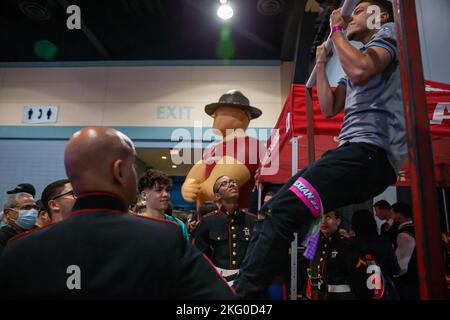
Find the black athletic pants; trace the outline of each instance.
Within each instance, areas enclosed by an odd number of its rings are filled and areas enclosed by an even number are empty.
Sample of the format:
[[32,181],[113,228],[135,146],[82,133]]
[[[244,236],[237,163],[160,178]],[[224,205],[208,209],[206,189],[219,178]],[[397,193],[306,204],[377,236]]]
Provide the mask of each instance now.
[[[347,143],[336,149],[326,152],[322,158],[292,177],[286,185],[265,205],[270,207],[270,213],[265,220],[258,240],[252,250],[247,252],[246,260],[241,269],[239,278],[234,282],[239,298],[251,299],[260,297],[276,271],[280,268],[280,264],[293,239],[293,234],[299,230],[304,230],[321,214],[347,205],[364,202],[380,194],[389,186],[396,182],[396,175],[383,149],[367,143]],[[304,237],[304,231],[298,238]]]

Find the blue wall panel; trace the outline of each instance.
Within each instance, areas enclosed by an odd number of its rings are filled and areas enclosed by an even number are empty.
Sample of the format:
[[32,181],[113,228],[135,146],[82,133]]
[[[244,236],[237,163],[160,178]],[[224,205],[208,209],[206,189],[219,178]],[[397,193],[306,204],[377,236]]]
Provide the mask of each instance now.
[[64,166],[64,149],[67,141],[52,141],[30,140],[0,140],[0,203],[2,207],[5,199],[7,195],[6,191],[14,188],[17,184],[26,182],[34,185],[36,189],[36,196],[39,200],[42,191],[47,184],[56,180],[66,178]]

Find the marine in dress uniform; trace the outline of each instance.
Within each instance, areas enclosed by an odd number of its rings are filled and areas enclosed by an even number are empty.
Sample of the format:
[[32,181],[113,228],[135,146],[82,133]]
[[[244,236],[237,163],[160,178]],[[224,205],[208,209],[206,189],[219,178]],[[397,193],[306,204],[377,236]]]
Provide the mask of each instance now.
[[[183,240],[182,235],[175,223],[133,216],[129,214],[121,201],[112,195],[106,194],[80,195],[69,218],[60,223],[49,226],[10,242],[0,260],[0,285],[2,298],[19,299],[29,298],[90,299],[233,299],[233,293],[199,251],[188,242]],[[71,265],[79,270],[80,280],[78,288],[75,279],[71,288]]]
[[256,220],[256,216],[252,214],[241,211],[237,209],[231,213],[226,211],[224,207],[204,216],[197,227],[194,237],[194,243],[204,254],[210,258],[212,262],[218,269],[227,281],[232,281],[237,273],[245,256],[247,249],[251,239],[253,227]]
[[218,162],[222,156],[228,156],[233,157],[243,164],[247,169],[249,173],[249,180],[239,188],[240,197],[239,200],[239,208],[242,209],[249,208],[249,202],[252,195],[252,190],[255,184],[255,174],[260,162],[259,156],[262,145],[257,139],[247,136],[238,136],[228,140],[224,141],[205,150],[203,155],[203,159],[206,165],[205,168],[205,177],[208,178],[216,167]]
[[[66,172],[77,199],[69,217],[57,224],[53,224],[10,242],[0,258],[0,298],[19,299],[176,299],[233,299],[234,293],[202,254],[188,242],[184,240],[177,224],[169,221],[138,217],[129,214],[128,209],[137,193],[137,179],[134,165],[136,153],[133,143],[127,136],[112,128],[100,127],[86,127],[74,134],[66,146],[64,159]],[[103,157],[98,161],[99,153]]]
[[[307,294],[313,300],[336,300],[359,299],[370,299],[370,293],[366,283],[368,276],[366,273],[367,269],[367,264],[357,248],[353,246],[351,240],[341,234],[337,228],[333,233],[326,235],[321,231],[320,237],[315,256],[311,262],[308,270],[309,281],[307,290]],[[334,212],[325,215],[325,220],[329,215],[334,215],[333,220],[339,220],[339,215]]]
[[368,289],[366,285],[367,278],[366,271],[367,266],[365,261],[361,257],[356,249],[352,247],[350,240],[337,233],[330,240],[322,235],[319,244],[314,260],[311,261],[308,273],[311,289],[311,299],[316,300],[366,299],[369,298]]

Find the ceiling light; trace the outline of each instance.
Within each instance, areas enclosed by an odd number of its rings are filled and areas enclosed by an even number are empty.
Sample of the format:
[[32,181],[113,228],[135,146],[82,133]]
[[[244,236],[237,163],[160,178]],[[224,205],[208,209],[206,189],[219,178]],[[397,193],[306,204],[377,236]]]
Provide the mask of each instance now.
[[221,4],[217,11],[217,14],[221,19],[226,20],[230,19],[234,14],[233,8],[230,6],[226,0],[220,0]]
[[166,160],[167,158],[167,156],[161,156],[161,159]]
[[176,169],[178,167],[176,165],[172,165],[172,168]]

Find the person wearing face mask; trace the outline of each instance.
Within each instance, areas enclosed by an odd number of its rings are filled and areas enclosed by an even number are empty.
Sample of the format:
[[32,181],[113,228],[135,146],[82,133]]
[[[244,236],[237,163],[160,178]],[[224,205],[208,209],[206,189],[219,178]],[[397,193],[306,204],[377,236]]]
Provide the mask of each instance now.
[[181,230],[185,239],[189,241],[189,235],[185,224],[177,218],[165,213],[169,207],[170,193],[170,189],[172,185],[171,179],[164,173],[158,170],[149,169],[145,173],[139,180],[138,187],[141,197],[145,201],[146,207],[145,211],[136,213],[137,215],[153,219],[159,219],[171,221],[177,223]]
[[[12,195],[20,193],[26,193],[30,194],[34,199],[36,192],[36,191],[33,185],[29,183],[19,183],[14,189],[7,191],[7,195]],[[0,227],[2,227],[7,224],[6,218],[3,211],[1,211],[0,214]]]
[[10,239],[34,228],[38,213],[36,204],[32,195],[27,193],[21,193],[11,194],[6,200],[3,208],[7,224],[0,228],[0,255]]
[[209,257],[217,269],[228,282],[231,285],[238,272],[247,250],[252,234],[256,219],[255,215],[244,212],[239,209],[239,195],[238,182],[227,176],[222,176],[217,179],[213,187],[216,202],[219,204],[219,210],[217,210],[205,215],[200,221],[194,234],[194,243],[203,253]]

